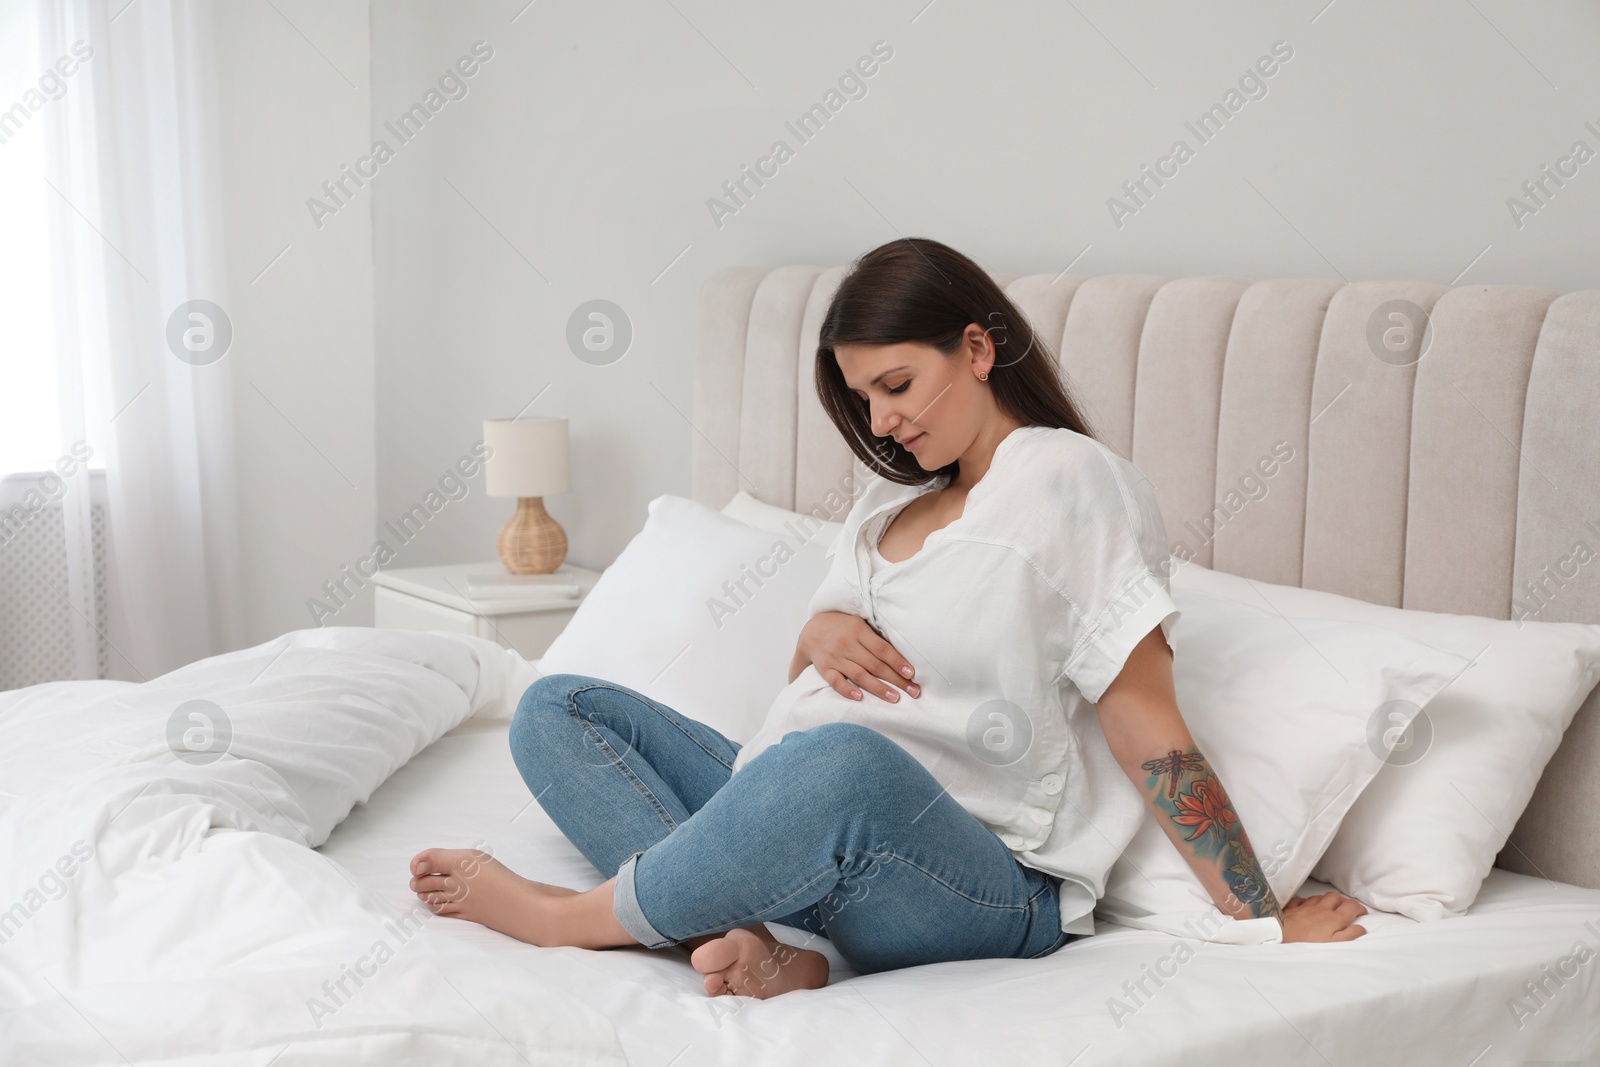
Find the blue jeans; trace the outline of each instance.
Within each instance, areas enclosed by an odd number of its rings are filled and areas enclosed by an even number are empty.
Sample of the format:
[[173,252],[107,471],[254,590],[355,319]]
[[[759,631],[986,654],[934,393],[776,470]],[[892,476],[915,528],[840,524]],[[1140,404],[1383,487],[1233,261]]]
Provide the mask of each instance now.
[[614,914],[638,943],[654,949],[760,922],[775,922],[825,937],[860,974],[958,959],[1044,957],[1074,938],[1059,929],[1059,878],[1018,863],[1004,843],[949,796],[921,764],[886,736],[856,723],[837,722],[787,734],[733,775],[731,768],[740,746],[713,729],[623,686],[580,675],[560,674],[540,678],[523,695],[509,732],[513,757],[531,793],[567,837],[607,878],[615,874]]

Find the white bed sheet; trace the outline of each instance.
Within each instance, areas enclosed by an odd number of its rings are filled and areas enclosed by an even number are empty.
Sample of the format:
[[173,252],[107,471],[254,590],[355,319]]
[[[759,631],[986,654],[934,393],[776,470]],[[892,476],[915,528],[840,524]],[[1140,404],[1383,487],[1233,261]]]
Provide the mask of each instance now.
[[[528,976],[530,997],[554,986],[608,1017],[631,1065],[711,1063],[1055,1064],[1352,1064],[1488,1064],[1600,1060],[1600,892],[1494,870],[1468,916],[1426,924],[1376,912],[1364,920],[1369,935],[1348,944],[1234,947],[1187,942],[1193,958],[1181,959],[1172,936],[1111,926],[1042,960],[966,961],[863,976],[852,971],[824,939],[811,944],[829,954],[834,970],[827,988],[772,999],[708,997],[683,951],[538,949],[461,920],[432,916],[429,931],[472,945]],[[486,847],[523,876],[584,890],[602,879],[532,800],[509,755],[506,719],[466,719],[403,767],[337,828],[322,849],[375,895],[398,908],[412,903],[405,865],[424,846]],[[804,933],[774,924],[774,934],[791,943],[807,943]],[[1156,984],[1150,968],[1171,975]],[[1128,991],[1142,980],[1148,995]]]

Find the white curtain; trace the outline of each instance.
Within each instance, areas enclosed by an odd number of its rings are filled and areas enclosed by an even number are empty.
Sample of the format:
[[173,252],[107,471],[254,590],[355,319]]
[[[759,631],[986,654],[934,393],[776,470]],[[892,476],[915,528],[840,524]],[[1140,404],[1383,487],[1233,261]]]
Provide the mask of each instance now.
[[207,4],[154,0],[38,0],[43,61],[73,56],[65,94],[44,111],[55,286],[63,451],[80,438],[107,464],[107,626],[102,634],[96,626],[87,474],[65,495],[69,569],[80,677],[94,677],[96,639],[108,642],[109,676],[140,681],[242,643],[231,381],[238,337],[222,350],[227,331],[218,158],[217,85]]

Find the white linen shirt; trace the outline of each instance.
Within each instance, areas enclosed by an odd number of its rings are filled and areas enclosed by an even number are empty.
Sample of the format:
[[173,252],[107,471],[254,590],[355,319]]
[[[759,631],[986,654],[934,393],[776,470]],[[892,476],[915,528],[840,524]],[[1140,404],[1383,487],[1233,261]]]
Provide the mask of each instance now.
[[1133,465],[1094,439],[1065,428],[1026,426],[1012,431],[997,447],[989,469],[969,491],[962,516],[928,535],[921,551],[873,571],[870,552],[895,514],[915,497],[947,486],[947,474],[911,487],[875,475],[854,505],[833,547],[831,568],[809,604],[809,612],[842,611],[863,617],[914,666],[922,695],[888,702],[864,690],[859,702],[838,694],[810,664],[776,697],[759,732],[736,754],[734,773],[787,733],[838,720],[860,723],[895,740],[947,788],[952,797],[1002,840],[1021,864],[1061,877],[1061,929],[1077,935],[1093,934],[1093,911],[1114,861],[1131,840],[1145,813],[1144,800],[1112,756],[1093,707],[1139,641],[1159,624],[1170,645],[1179,610],[1169,594],[1168,539],[1150,484]]

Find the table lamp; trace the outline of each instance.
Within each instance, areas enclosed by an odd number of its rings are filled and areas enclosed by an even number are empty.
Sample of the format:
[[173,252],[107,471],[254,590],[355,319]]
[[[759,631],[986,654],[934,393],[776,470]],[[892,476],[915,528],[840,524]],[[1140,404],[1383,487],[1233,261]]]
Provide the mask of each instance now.
[[487,495],[518,498],[517,510],[499,531],[496,550],[505,569],[512,574],[547,574],[555,571],[567,556],[568,542],[564,529],[544,508],[543,496],[570,491],[569,426],[566,418],[528,417],[524,418],[484,420],[484,442],[492,448],[491,458],[485,463]]

